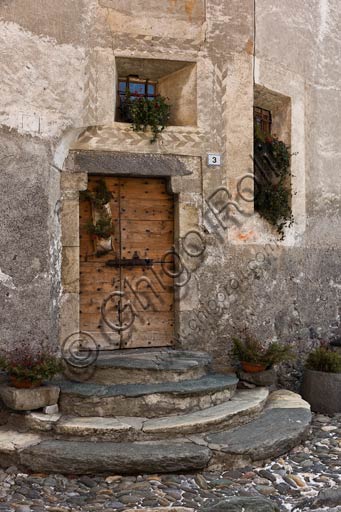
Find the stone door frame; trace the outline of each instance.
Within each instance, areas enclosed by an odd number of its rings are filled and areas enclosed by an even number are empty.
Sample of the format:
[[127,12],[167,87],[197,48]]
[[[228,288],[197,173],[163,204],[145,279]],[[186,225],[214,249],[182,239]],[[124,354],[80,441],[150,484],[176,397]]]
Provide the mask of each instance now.
[[[61,288],[59,326],[59,339],[62,346],[71,335],[78,334],[80,330],[79,311],[80,307],[79,302],[80,285],[79,274],[80,270],[79,261],[80,256],[79,237],[79,192],[87,189],[88,179],[88,174],[140,177],[163,177],[168,179],[169,191],[177,196],[174,214],[174,233],[175,245],[189,230],[198,229],[202,219],[202,163],[200,157],[171,155],[129,153],[125,152],[77,151],[71,150],[61,172],[61,275]],[[192,306],[189,302],[190,293],[182,293],[182,290],[175,288],[175,340],[181,329],[181,320],[182,312],[191,310]],[[186,292],[190,290],[190,281],[186,286]]]

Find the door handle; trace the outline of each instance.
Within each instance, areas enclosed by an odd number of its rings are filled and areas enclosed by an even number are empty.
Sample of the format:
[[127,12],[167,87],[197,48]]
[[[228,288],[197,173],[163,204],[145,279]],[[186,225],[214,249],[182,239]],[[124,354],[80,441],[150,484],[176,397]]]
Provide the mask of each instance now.
[[117,268],[120,267],[152,267],[153,265],[153,259],[147,258],[140,258],[140,257],[137,251],[135,251],[132,258],[130,259],[123,258],[123,259],[118,258],[111,260],[107,260],[106,262],[106,266]]

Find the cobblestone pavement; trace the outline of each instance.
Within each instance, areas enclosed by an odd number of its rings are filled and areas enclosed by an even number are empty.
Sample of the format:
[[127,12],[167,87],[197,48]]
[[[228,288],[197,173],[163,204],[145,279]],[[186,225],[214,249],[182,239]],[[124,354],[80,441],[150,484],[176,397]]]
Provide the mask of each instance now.
[[59,512],[82,511],[86,512],[102,510],[108,512],[133,508],[179,506],[185,506],[197,510],[204,507],[209,510],[214,504],[232,496],[261,496],[279,503],[281,511],[303,511],[316,510],[341,511],[341,413],[331,418],[320,415],[314,415],[312,434],[308,441],[297,447],[284,457],[269,461],[262,467],[247,467],[239,470],[191,475],[142,475],[135,477],[122,477],[118,475],[102,476],[70,476],[18,473],[14,466],[0,472],[0,511],[31,512]]

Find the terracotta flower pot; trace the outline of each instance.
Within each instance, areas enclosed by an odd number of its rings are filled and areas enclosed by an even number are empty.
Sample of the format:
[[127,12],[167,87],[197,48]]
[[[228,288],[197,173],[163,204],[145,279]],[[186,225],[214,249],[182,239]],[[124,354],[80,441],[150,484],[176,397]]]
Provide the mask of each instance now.
[[10,385],[16,388],[21,389],[26,389],[35,388],[41,386],[42,382],[41,380],[39,381],[32,381],[28,379],[24,380],[20,379],[17,379],[15,375],[10,375],[9,377]]
[[242,370],[248,373],[255,373],[262,372],[266,370],[266,366],[264,364],[241,361]]

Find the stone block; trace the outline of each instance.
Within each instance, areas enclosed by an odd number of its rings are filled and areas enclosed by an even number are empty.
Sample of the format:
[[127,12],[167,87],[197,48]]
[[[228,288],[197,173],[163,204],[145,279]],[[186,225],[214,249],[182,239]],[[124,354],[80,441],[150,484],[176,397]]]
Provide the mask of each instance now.
[[59,410],[58,404],[56,403],[57,404],[45,406],[43,409],[43,413],[50,416],[58,414]]
[[40,436],[36,434],[26,433],[20,433],[16,431],[12,430],[4,430],[0,432],[0,449],[1,455],[8,453],[13,453],[34,445],[38,444],[41,440]]
[[60,341],[63,347],[63,345],[68,336],[74,333],[79,333],[79,293],[63,293],[60,306]]
[[81,191],[87,189],[87,184],[88,178],[86,172],[63,172],[61,175],[61,187],[62,191]]
[[8,408],[15,410],[19,410],[23,411],[28,410],[35,410],[47,406],[56,404],[58,401],[60,389],[56,386],[42,386],[30,389],[19,389],[6,385],[0,386],[0,397]]
[[35,471],[72,473],[77,474],[98,474],[103,473],[122,474],[132,474],[178,472],[203,469],[210,459],[211,453],[208,448],[189,442],[159,442],[121,443],[81,441],[48,440],[20,452],[21,464]]
[[49,431],[53,429],[54,425],[58,422],[61,417],[61,413],[55,414],[50,415],[39,412],[28,412],[25,416],[25,421],[24,425],[30,429],[32,429],[35,431]]
[[79,246],[79,202],[78,198],[74,199],[64,199],[62,205],[61,215],[62,235],[62,243],[64,247],[75,247]]
[[64,247],[62,253],[63,262],[62,265],[62,280],[63,290],[68,293],[79,293],[79,247]]
[[265,386],[267,387],[276,386],[277,382],[277,374],[274,368],[261,372],[253,373],[249,373],[242,371],[239,372],[239,376],[240,380],[248,382],[257,386]]

